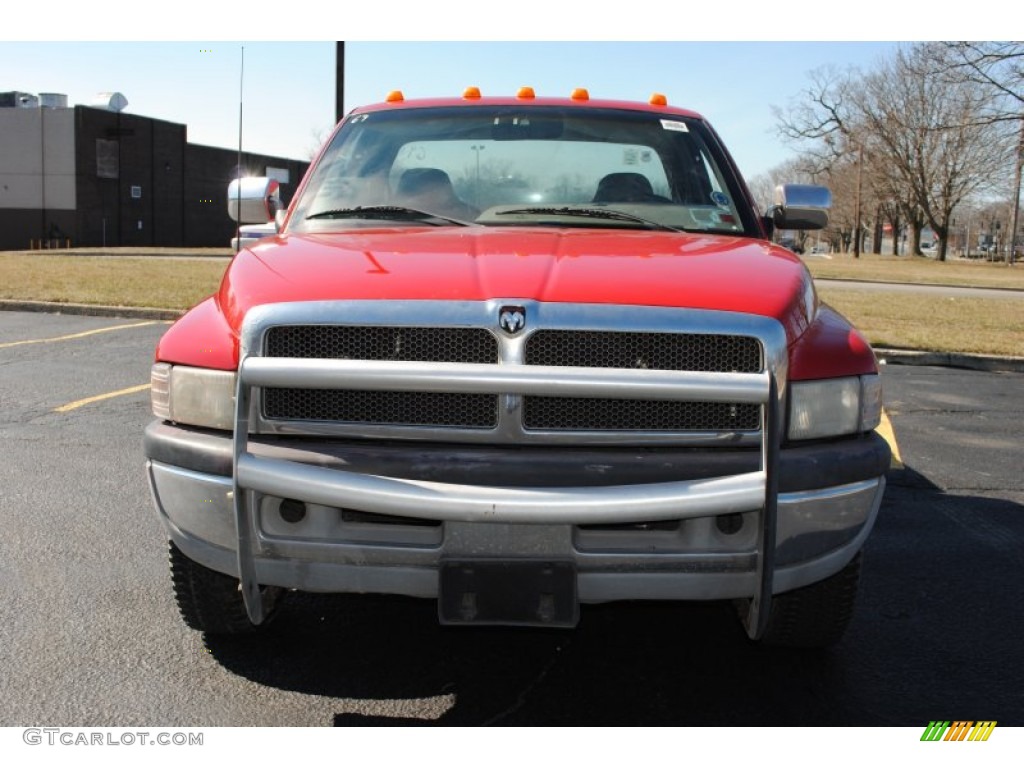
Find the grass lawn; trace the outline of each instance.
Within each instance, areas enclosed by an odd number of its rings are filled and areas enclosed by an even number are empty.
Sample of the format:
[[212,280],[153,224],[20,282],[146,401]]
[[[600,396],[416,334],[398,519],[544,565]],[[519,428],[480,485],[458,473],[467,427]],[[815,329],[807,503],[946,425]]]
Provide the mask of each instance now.
[[1024,263],[1016,263],[1012,266],[980,260],[956,260],[941,262],[928,258],[904,256],[882,256],[863,254],[859,260],[847,254],[831,254],[829,258],[812,255],[804,255],[803,260],[815,278],[845,279],[918,284],[927,284],[1018,289],[1024,291]]
[[[118,253],[87,248],[66,254],[31,252],[0,252],[0,299],[31,300],[120,306],[186,309],[216,290],[231,251],[222,249],[124,249]],[[939,298],[899,292],[874,293],[855,289],[836,289],[820,288],[821,298],[848,317],[875,346],[1024,357],[1024,300],[973,298]],[[835,255],[830,260],[808,255],[805,260],[815,278],[822,278],[1024,289],[1024,264],[1011,267],[983,262],[937,262],[928,258],[863,256],[855,261],[851,256]],[[155,251],[168,258],[153,259],[138,254]]]
[[863,290],[832,290],[819,288],[820,297],[848,318],[868,339],[873,346],[894,348],[1024,357],[1024,300],[938,297],[912,293],[891,292],[879,293]]
[[125,256],[90,256],[0,252],[0,299],[12,299],[123,306],[186,309],[216,290],[228,261],[227,257],[152,258]]

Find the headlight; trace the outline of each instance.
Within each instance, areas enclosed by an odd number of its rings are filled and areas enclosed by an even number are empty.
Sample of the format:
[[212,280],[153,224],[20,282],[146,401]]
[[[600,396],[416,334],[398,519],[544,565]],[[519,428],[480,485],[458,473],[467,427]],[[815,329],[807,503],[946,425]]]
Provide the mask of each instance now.
[[790,414],[788,435],[790,440],[803,440],[854,434],[873,430],[880,423],[882,404],[881,380],[877,374],[804,382],[791,382],[789,392]]
[[235,371],[224,371],[158,363],[151,368],[151,399],[153,414],[160,418],[179,423],[228,430],[233,429],[236,376]]

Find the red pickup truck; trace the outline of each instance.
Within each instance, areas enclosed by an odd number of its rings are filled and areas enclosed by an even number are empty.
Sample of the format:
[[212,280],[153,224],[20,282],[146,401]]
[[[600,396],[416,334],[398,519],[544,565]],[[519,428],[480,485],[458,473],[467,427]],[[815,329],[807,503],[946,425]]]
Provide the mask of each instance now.
[[861,550],[879,511],[890,449],[874,431],[881,416],[881,383],[873,350],[844,318],[818,300],[810,274],[794,253],[770,243],[773,231],[824,227],[831,195],[820,186],[782,185],[775,206],[761,213],[718,136],[703,118],[656,95],[645,103],[594,100],[583,90],[567,98],[539,98],[528,88],[511,97],[484,98],[472,87],[460,98],[406,100],[396,91],[383,103],[354,110],[340,123],[277,223],[277,233],[238,253],[215,294],[185,314],[159,342],[152,371],[153,421],[144,435],[148,477],[157,510],[169,537],[172,582],[186,624],[209,633],[248,632],[267,621],[290,590],[399,594],[436,600],[442,623],[573,627],[584,604],[623,600],[719,601],[734,606],[750,639],[775,644],[824,647],[839,640],[853,611]]

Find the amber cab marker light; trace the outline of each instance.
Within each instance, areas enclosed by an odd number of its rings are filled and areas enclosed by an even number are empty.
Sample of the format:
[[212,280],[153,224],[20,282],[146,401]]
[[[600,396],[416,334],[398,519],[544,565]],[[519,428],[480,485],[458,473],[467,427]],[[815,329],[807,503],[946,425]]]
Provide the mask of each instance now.
[[663,94],[657,93],[653,93],[649,100],[649,104],[656,106],[667,106],[668,102],[666,96]]
[[393,90],[387,94],[386,98],[386,102],[391,103],[396,102],[400,102],[404,101],[404,96],[401,90]]
[[516,96],[520,99],[535,99],[535,93],[533,88],[528,86],[523,86],[518,89]]
[[570,98],[577,101],[585,101],[589,100],[589,93],[587,89],[583,88],[577,88],[572,91]]
[[481,92],[478,86],[470,86],[465,88],[463,92],[463,98],[467,100],[476,100],[481,98]]

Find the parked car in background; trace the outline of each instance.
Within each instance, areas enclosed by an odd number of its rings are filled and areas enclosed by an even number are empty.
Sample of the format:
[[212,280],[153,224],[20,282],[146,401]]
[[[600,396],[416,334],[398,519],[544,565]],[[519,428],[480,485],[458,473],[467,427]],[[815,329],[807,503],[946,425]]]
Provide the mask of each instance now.
[[794,237],[783,237],[779,239],[779,245],[792,251],[797,254],[804,254],[804,248],[800,241]]
[[[239,223],[235,236],[231,240],[231,248],[236,252],[242,248],[250,246],[262,238],[276,233],[275,215],[284,208],[280,198],[280,186],[276,180],[266,177],[243,177],[232,181],[228,186],[227,195],[228,212],[230,217]],[[253,217],[258,217],[261,221],[253,223]]]
[[236,251],[254,244],[262,238],[276,234],[276,227],[275,222],[271,221],[263,224],[253,224],[239,225],[236,236],[231,238],[231,248]]

